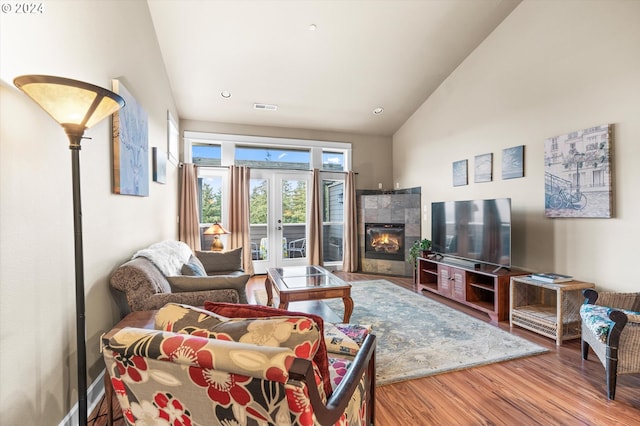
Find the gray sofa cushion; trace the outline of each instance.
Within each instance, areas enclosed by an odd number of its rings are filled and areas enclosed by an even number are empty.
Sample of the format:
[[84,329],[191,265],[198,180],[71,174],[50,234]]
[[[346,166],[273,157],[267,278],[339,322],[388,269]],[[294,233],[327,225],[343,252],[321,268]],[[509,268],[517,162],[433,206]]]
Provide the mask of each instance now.
[[222,288],[228,288],[243,289],[249,278],[249,274],[244,274],[235,276],[227,275],[202,277],[196,276],[176,276],[166,277],[171,287],[172,292],[176,293],[181,292],[188,292],[219,289]]
[[206,272],[209,276],[213,273],[217,274],[228,271],[242,271],[242,247],[240,247],[235,249],[223,252],[207,251],[196,251],[196,255],[203,265]]
[[187,263],[182,266],[181,271],[182,275],[189,276],[198,276],[203,277],[207,275],[204,267],[198,258],[192,255]]

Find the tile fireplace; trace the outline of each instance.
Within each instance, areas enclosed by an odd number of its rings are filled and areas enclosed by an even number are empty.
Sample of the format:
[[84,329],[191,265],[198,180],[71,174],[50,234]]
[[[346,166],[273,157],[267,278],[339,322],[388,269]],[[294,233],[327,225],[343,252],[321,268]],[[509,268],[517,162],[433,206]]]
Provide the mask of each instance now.
[[407,261],[409,249],[413,243],[421,238],[421,191],[419,187],[389,191],[360,190],[358,195],[359,213],[358,222],[360,271],[367,273],[392,275],[409,277],[413,275],[413,266]]
[[365,223],[365,258],[374,259],[380,259],[404,261],[404,228],[405,224],[377,223]]

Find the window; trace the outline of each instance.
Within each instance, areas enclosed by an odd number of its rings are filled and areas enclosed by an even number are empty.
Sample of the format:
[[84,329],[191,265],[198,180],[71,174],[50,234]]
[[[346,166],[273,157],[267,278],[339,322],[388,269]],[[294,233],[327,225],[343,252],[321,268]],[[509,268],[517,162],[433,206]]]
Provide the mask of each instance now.
[[221,166],[221,146],[212,144],[192,144],[192,159],[193,163],[199,166]]
[[344,162],[344,153],[342,152],[329,151],[323,150],[322,155],[322,170],[331,171],[345,171]]
[[606,184],[604,171],[602,170],[593,170],[592,175],[593,182],[593,186],[596,187],[605,186]]
[[325,262],[342,262],[343,254],[344,210],[344,181],[333,179],[322,179],[322,186],[323,210],[323,257]]
[[327,172],[338,171],[342,172],[351,170],[351,156],[352,152],[351,143],[314,140],[223,134],[201,132],[185,131],[183,156],[186,163],[191,162],[198,165],[213,166],[245,165],[255,168],[274,168],[288,170],[310,170],[316,168]]
[[258,168],[272,168],[294,170],[309,170],[311,167],[311,159],[310,150],[301,150],[270,147],[266,146],[262,147],[236,146],[235,151],[235,164]]
[[224,227],[226,218],[224,216],[225,198],[223,189],[226,183],[226,170],[199,169],[198,184],[199,215],[200,229],[200,235],[202,247],[208,247],[212,241],[206,241],[203,232],[215,222],[220,222]]
[[[261,247],[261,241],[267,238],[268,218],[269,181],[257,173],[261,169],[274,169],[271,171],[308,171],[316,168],[322,170],[323,208],[323,251],[325,263],[341,263],[343,257],[344,209],[344,172],[351,170],[351,144],[342,142],[264,137],[184,131],[184,161],[198,164],[198,190],[200,213],[201,239],[206,248],[202,232],[217,220],[225,227],[227,219],[226,204],[230,196],[227,192],[228,178],[227,165],[245,165],[254,169],[250,185],[250,231],[252,259],[265,260],[267,256]],[[282,200],[282,224],[288,241],[294,238],[293,232],[306,226],[306,209],[301,208],[300,201],[303,193],[309,190],[308,185],[303,185],[294,180],[284,181],[284,187],[280,188],[278,194]]]

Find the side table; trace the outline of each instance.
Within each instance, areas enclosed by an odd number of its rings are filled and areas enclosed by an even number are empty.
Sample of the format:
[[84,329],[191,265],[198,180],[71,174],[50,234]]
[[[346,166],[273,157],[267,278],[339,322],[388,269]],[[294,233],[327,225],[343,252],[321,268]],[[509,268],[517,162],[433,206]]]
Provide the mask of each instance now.
[[581,337],[581,328],[580,307],[584,301],[582,290],[596,287],[593,283],[578,281],[573,281],[561,283],[548,283],[533,279],[528,276],[517,276],[511,278],[510,287],[510,327],[516,325],[547,337],[555,339],[557,345],[561,345],[562,341]]

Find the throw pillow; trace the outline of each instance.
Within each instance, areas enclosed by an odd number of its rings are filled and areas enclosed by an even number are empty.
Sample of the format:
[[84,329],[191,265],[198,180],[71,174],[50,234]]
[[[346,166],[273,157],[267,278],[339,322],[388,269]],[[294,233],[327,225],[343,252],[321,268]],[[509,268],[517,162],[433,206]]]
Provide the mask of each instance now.
[[207,276],[205,269],[203,265],[198,258],[192,255],[187,263],[183,264],[181,271],[183,275],[190,276]]
[[358,352],[361,345],[369,331],[370,327],[351,324],[329,324],[325,329],[324,338],[328,353],[342,354],[351,356],[355,356]]
[[221,272],[242,270],[242,247],[240,247],[235,249],[223,252],[207,251],[196,251],[195,254],[202,263],[207,274]]
[[203,309],[187,305],[175,303],[168,303],[159,309],[155,317],[154,325],[156,330],[176,332],[183,332],[191,335],[194,330],[209,329],[214,327],[228,320],[226,317],[212,313]]
[[319,348],[322,339],[318,325],[305,316],[284,316],[265,318],[227,318],[204,309],[182,304],[168,303],[157,312],[155,319],[155,328],[166,331],[195,335],[208,338],[265,346],[289,348],[296,357],[312,360]]
[[247,275],[230,276],[226,275],[222,276],[184,276],[174,276],[166,277],[172,292],[176,293],[183,292],[190,292],[211,290],[224,289],[237,289],[243,286],[247,281]]
[[[323,318],[317,315],[299,312],[295,312],[283,310],[266,306],[256,305],[237,304],[220,302],[214,302],[206,301],[204,305],[205,310],[215,313],[215,314],[229,318],[258,318],[280,316],[303,316],[313,320],[318,326],[321,336],[324,336],[324,322]],[[329,363],[326,344],[324,337],[320,339],[318,350],[313,358],[321,374],[326,395],[328,396],[332,394],[331,378],[329,372]]]

